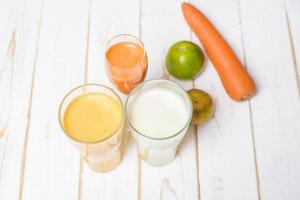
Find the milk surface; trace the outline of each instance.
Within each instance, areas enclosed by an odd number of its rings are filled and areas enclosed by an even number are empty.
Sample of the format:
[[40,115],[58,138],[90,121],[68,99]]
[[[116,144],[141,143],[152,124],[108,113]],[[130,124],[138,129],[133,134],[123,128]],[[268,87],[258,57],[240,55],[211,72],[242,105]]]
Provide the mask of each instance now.
[[132,125],[136,128],[136,130],[145,135],[155,138],[165,138],[174,135],[180,131],[184,128],[188,120],[189,116],[189,109],[187,104],[182,97],[177,94],[171,90],[168,90],[164,88],[154,88],[143,92],[134,101],[130,115]]

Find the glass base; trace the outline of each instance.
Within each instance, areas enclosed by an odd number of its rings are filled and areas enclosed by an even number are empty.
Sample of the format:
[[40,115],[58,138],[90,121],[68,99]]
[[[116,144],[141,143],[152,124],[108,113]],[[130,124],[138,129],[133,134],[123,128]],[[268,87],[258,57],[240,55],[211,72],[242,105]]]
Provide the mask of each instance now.
[[97,162],[87,161],[89,160],[84,159],[86,163],[87,163],[91,170],[92,169],[94,171],[103,173],[108,172],[113,170],[118,166],[122,159],[122,153],[123,152],[119,151],[115,153],[116,154],[112,156],[114,157],[110,157],[110,159],[105,161]]
[[150,165],[158,167],[161,167],[169,164],[175,159],[176,155],[176,149],[170,149],[161,151],[153,150],[149,150],[148,148],[145,155],[145,150],[143,154],[140,154],[140,156],[144,161]]

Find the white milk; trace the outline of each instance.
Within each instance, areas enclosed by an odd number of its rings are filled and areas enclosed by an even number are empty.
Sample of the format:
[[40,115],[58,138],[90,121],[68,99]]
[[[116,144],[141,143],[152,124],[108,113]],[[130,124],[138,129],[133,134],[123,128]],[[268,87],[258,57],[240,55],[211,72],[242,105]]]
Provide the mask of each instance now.
[[[130,121],[135,130],[132,130],[133,134],[136,138],[138,140],[139,152],[142,158],[153,165],[163,165],[169,163],[175,158],[177,147],[184,135],[187,129],[186,125],[189,121],[190,113],[190,104],[186,97],[179,93],[179,94],[170,89],[162,88],[152,88],[142,92],[134,99],[129,116],[130,117]],[[150,139],[140,135],[142,134],[154,139]]]

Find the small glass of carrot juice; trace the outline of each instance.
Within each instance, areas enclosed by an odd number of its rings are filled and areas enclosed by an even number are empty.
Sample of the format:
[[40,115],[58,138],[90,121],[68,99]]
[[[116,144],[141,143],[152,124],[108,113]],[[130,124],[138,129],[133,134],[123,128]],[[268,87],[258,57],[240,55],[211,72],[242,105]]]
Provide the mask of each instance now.
[[147,55],[143,44],[141,40],[134,36],[129,34],[121,34],[112,38],[107,44],[105,57],[106,63],[106,67],[108,76],[113,84],[122,92],[128,94],[135,86],[144,81],[147,70],[148,63],[147,60]]

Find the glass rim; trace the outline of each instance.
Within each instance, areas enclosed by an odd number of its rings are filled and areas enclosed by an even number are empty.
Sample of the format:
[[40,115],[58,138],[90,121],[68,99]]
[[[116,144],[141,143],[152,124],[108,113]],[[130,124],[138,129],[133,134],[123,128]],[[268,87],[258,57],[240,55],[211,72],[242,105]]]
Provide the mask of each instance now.
[[119,37],[126,36],[130,37],[140,42],[141,44],[141,46],[143,50],[143,56],[142,56],[140,61],[136,64],[132,66],[124,68],[124,69],[132,68],[135,67],[142,62],[145,58],[147,54],[146,49],[145,51],[145,46],[142,40],[136,36],[131,34],[125,33],[121,33],[123,34],[118,34],[114,36],[111,39],[110,38],[106,44],[105,49],[105,60],[109,63],[114,67],[119,68],[123,68],[123,67],[113,65],[109,60],[107,57],[107,54],[106,54],[109,49],[108,47],[111,42],[115,39]]
[[[166,140],[177,136],[189,126],[192,118],[193,113],[193,109],[191,100],[184,88],[178,84],[170,80],[162,79],[151,79],[146,81],[145,81],[137,86],[131,90],[126,99],[125,106],[125,113],[128,124],[132,129],[142,136],[152,140],[158,140],[158,141],[162,140]],[[174,134],[170,136],[159,138],[149,136],[142,133],[134,127],[128,115],[128,102],[133,93],[137,91],[143,86],[146,84],[153,82],[158,82],[160,81],[164,81],[169,83],[177,87],[180,91],[184,93],[186,98],[187,98],[189,103],[190,113],[187,121],[183,127],[178,131]]]
[[[58,118],[60,126],[66,136],[72,140],[76,142],[77,142],[85,144],[97,144],[102,142],[110,138],[116,134],[118,130],[122,127],[123,122],[125,118],[125,112],[123,106],[122,101],[118,94],[111,88],[107,86],[101,84],[93,83],[84,83],[86,84],[82,84],[72,89],[64,95],[63,99],[61,100],[58,112]],[[122,115],[121,120],[119,124],[116,128],[111,134],[104,138],[103,139],[91,142],[88,142],[77,139],[69,135],[65,129],[63,123],[61,119],[62,109],[62,107],[67,98],[70,95],[77,90],[87,86],[87,87],[92,86],[103,88],[104,88],[112,92],[117,98],[120,104],[122,111]],[[73,97],[72,101],[74,99]]]

